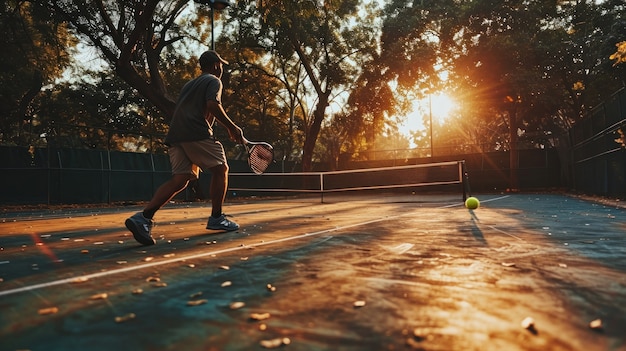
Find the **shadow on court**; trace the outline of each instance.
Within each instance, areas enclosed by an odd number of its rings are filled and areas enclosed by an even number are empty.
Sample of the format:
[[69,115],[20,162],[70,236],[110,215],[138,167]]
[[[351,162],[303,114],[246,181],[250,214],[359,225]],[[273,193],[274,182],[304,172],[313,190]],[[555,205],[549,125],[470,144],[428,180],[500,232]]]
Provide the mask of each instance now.
[[0,350],[257,350],[278,348],[288,350],[626,350],[626,211],[609,204],[602,205],[567,196],[547,194],[481,195],[481,207],[473,212],[461,206],[460,200],[398,194],[374,200],[350,199],[256,201],[227,204],[226,209],[243,228],[236,232],[224,233],[204,230],[209,209],[199,204],[169,206],[158,213],[153,234],[158,244],[151,247],[138,246],[124,227],[124,219],[139,208],[130,208],[30,214],[25,212],[6,214],[0,224]]

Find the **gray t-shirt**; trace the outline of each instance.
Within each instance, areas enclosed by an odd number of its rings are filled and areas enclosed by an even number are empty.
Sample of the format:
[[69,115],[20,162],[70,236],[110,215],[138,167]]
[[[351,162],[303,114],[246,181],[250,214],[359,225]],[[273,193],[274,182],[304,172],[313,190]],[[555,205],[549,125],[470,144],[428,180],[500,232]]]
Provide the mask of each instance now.
[[164,142],[169,146],[173,143],[202,140],[212,138],[213,136],[212,126],[215,118],[211,116],[207,109],[207,101],[214,101],[221,103],[222,84],[219,78],[211,74],[203,74],[185,84],[179,96],[173,118],[170,124],[169,130]]

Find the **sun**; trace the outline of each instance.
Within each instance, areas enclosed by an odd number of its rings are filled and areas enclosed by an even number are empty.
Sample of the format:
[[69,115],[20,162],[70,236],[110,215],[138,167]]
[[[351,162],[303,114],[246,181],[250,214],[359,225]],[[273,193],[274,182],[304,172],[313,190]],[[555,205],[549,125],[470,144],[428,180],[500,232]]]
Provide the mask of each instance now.
[[437,121],[442,124],[445,120],[451,116],[453,111],[457,108],[457,103],[452,97],[445,93],[440,93],[430,97],[430,102],[433,120]]
[[434,125],[446,123],[444,122],[453,115],[454,111],[458,109],[458,105],[454,98],[445,93],[440,92],[414,101],[411,111],[403,117],[403,122],[400,126],[400,132],[408,136],[413,132],[428,129],[431,118]]

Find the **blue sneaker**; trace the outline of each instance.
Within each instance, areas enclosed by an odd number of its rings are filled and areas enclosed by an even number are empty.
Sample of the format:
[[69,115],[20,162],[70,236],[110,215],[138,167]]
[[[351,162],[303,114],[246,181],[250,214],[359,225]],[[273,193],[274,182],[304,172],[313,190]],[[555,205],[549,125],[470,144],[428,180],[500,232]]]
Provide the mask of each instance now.
[[239,225],[232,221],[228,220],[224,214],[220,215],[222,216],[216,218],[212,216],[210,216],[207,224],[206,229],[215,230],[235,231],[235,230],[239,229]]
[[156,242],[151,235],[151,230],[153,226],[153,221],[144,217],[142,212],[139,212],[125,220],[125,226],[131,231],[135,240],[141,244],[147,246],[156,244]]

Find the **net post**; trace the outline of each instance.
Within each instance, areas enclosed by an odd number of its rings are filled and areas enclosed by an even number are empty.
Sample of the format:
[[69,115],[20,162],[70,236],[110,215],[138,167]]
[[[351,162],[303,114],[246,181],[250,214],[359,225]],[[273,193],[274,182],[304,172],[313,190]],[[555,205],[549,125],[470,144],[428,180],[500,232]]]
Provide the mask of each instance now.
[[462,198],[463,202],[465,202],[467,198],[467,189],[469,189],[468,175],[466,169],[465,164],[465,160],[461,160],[463,161],[459,161],[459,175],[461,180],[462,192],[463,196]]
[[321,203],[324,203],[324,181],[323,172],[321,172],[319,173],[320,179],[320,197]]

